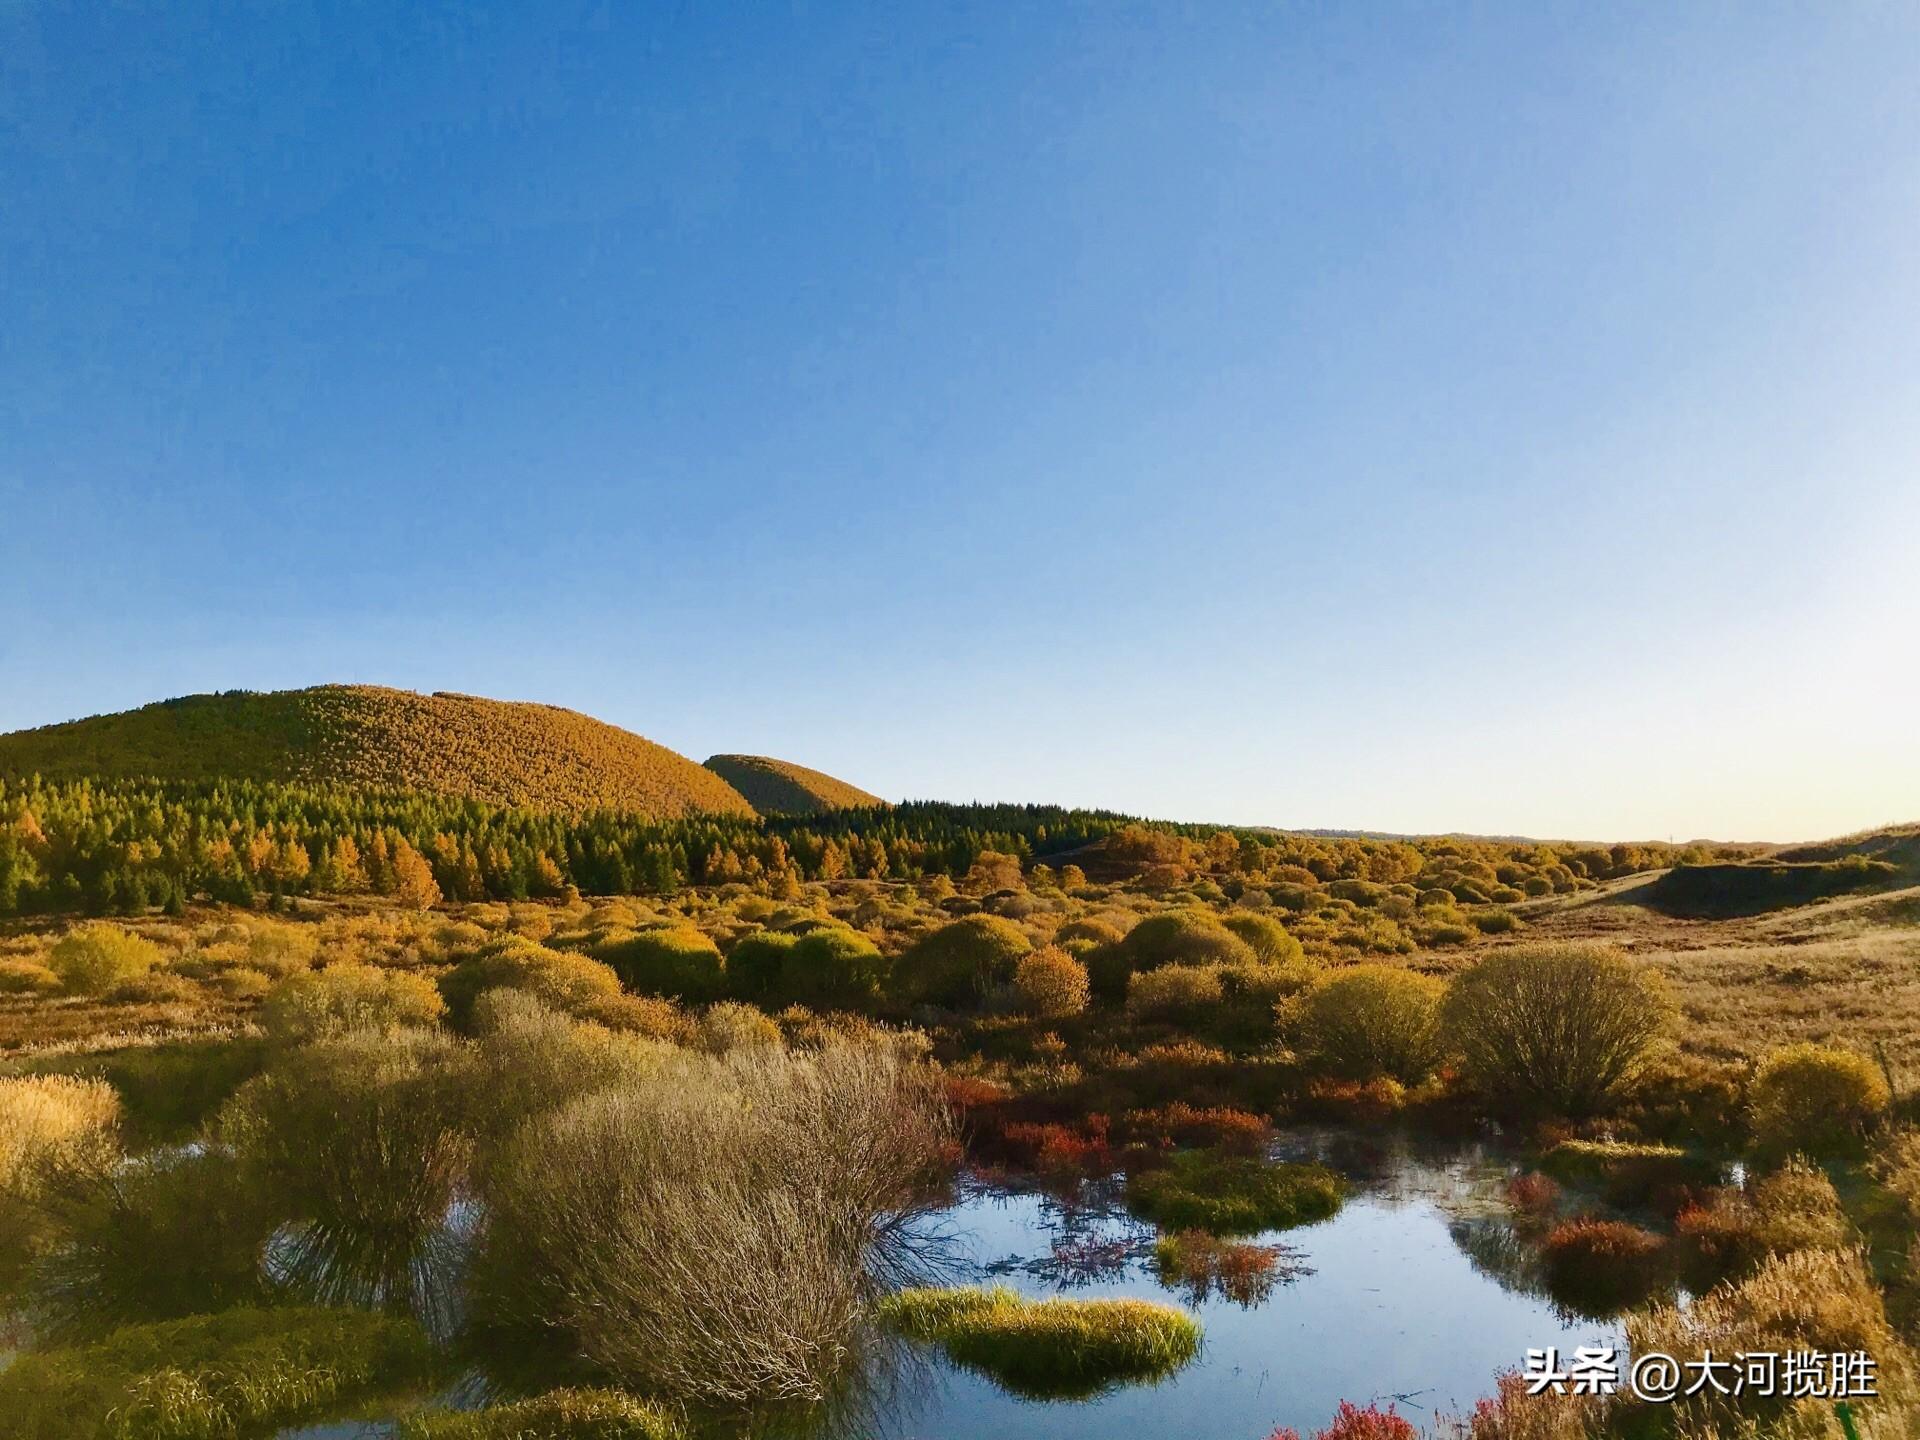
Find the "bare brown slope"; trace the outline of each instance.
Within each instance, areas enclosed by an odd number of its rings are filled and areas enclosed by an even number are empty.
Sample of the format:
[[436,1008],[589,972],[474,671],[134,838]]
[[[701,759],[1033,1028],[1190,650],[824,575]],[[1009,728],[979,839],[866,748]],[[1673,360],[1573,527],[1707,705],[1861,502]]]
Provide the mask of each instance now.
[[57,778],[134,776],[176,780],[236,778],[308,783],[333,782],[380,789],[414,789],[551,810],[625,809],[665,819],[700,812],[750,814],[750,804],[719,776],[671,750],[627,731],[559,707],[442,693],[428,695],[370,686],[325,686],[295,691],[188,696],[134,710],[0,736],[0,771]]
[[745,755],[714,755],[705,762],[705,767],[727,782],[763,814],[816,814],[837,809],[876,807],[886,804],[883,800],[844,781],[806,767],[768,757]]

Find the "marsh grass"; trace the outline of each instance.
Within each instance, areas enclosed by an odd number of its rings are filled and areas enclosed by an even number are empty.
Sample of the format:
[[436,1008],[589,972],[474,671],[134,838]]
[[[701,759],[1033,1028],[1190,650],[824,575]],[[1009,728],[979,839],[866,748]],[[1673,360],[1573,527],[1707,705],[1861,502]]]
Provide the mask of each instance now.
[[1162,1379],[1190,1362],[1198,1352],[1202,1331],[1198,1321],[1177,1308],[1136,1299],[1028,1299],[1007,1288],[916,1288],[886,1296],[875,1309],[882,1324],[909,1338],[939,1344],[956,1363],[985,1374],[1015,1394],[1033,1398],[1088,1398],[1117,1385]]
[[96,1344],[25,1354],[0,1374],[0,1440],[216,1440],[309,1418],[363,1395],[418,1382],[433,1371],[432,1351],[419,1327],[402,1319],[354,1312],[290,1309],[242,1309],[119,1330]]
[[1313,1163],[1278,1163],[1212,1150],[1178,1152],[1164,1167],[1138,1172],[1128,1179],[1127,1204],[1135,1213],[1173,1230],[1202,1229],[1217,1235],[1241,1235],[1314,1223],[1331,1217],[1342,1206],[1347,1186],[1338,1173]]
[[487,1172],[484,1197],[489,1217],[474,1277],[480,1317],[490,1328],[557,1335],[603,1375],[646,1393],[717,1404],[822,1400],[849,1368],[864,1308],[909,1232],[906,1222],[945,1150],[948,1122],[932,1076],[886,1047],[841,1042],[807,1054],[761,1044],[714,1056],[680,1052],[646,1082],[605,1088],[528,1122]]
[[429,1411],[403,1418],[398,1427],[397,1440],[681,1440],[688,1430],[677,1416],[662,1407],[617,1390],[565,1388],[528,1399],[494,1405],[475,1411]]

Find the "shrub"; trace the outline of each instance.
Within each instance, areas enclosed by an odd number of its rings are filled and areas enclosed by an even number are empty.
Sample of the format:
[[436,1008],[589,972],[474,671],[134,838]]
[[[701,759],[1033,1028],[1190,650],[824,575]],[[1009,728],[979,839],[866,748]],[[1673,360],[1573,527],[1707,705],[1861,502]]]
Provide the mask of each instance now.
[[1610,1202],[1620,1205],[1646,1204],[1662,1192],[1679,1193],[1687,1187],[1708,1184],[1716,1177],[1718,1166],[1676,1146],[1620,1141],[1575,1140],[1559,1141],[1540,1159],[1541,1169],[1561,1180],[1599,1190]]
[[1196,909],[1176,909],[1145,917],[1119,942],[1130,972],[1150,970],[1170,965],[1196,966],[1223,963],[1244,963],[1256,959],[1253,948],[1218,919],[1211,911]]
[[418,974],[347,962],[297,974],[274,984],[261,1007],[260,1022],[270,1038],[280,1044],[300,1044],[358,1029],[387,1031],[436,1024],[448,1007],[432,981]]
[[781,1003],[797,1003],[825,1009],[864,1009],[878,1001],[889,970],[888,961],[871,939],[857,931],[833,926],[819,929],[801,937],[785,957],[782,967]]
[[1418,1084],[1432,1072],[1442,1056],[1437,1017],[1444,986],[1438,981],[1398,966],[1363,964],[1325,974],[1306,994],[1300,1006],[1297,1025],[1300,1046],[1320,1068],[1340,1077],[1365,1080],[1384,1075],[1406,1084]]
[[977,1007],[992,993],[1013,980],[1020,958],[1034,948],[1024,932],[1007,919],[986,915],[971,915],[947,924],[919,941],[902,956],[896,972],[906,997],[953,1008]]
[[784,1043],[780,1026],[755,1006],[724,1000],[711,1006],[698,1021],[697,1042],[701,1049],[713,1054],[722,1054],[732,1050],[758,1045],[780,1045]]
[[1123,933],[1117,926],[1097,917],[1087,917],[1067,922],[1055,931],[1054,942],[1063,945],[1072,941],[1085,941],[1104,946],[1118,943],[1123,937]]
[[1266,965],[1294,965],[1304,961],[1305,955],[1301,942],[1277,922],[1264,915],[1243,911],[1227,915],[1222,922],[1225,928],[1248,946],[1257,960]]
[[1606,1110],[1640,1079],[1671,1010],[1658,976],[1611,951],[1586,946],[1517,946],[1486,957],[1451,981],[1441,1015],[1449,1040],[1462,1053],[1467,1072],[1490,1101],[1578,1116]]
[[1656,1262],[1665,1244],[1661,1236],[1626,1222],[1590,1217],[1579,1217],[1555,1226],[1542,1243],[1542,1256],[1548,1281],[1556,1298],[1587,1314],[1603,1317],[1613,1315],[1646,1298],[1662,1280]]
[[240,1158],[245,1173],[293,1227],[274,1251],[275,1264],[298,1290],[325,1303],[402,1305],[438,1318],[451,1299],[443,1223],[464,1174],[470,1147],[471,1072],[459,1047],[438,1033],[414,1031],[385,1036],[361,1033],[284,1052],[264,1074],[246,1084],[221,1111],[219,1129]]
[[426,1337],[414,1323],[393,1317],[328,1309],[244,1309],[122,1329],[97,1344],[23,1355],[0,1374],[0,1434],[11,1440],[68,1440],[77,1435],[113,1440],[216,1440],[227,1435],[271,1432],[363,1395],[426,1378],[433,1364]]
[[1707,1204],[1688,1207],[1675,1218],[1676,1241],[1691,1276],[1708,1284],[1752,1272],[1768,1257],[1810,1249],[1848,1249],[1859,1239],[1827,1175],[1798,1159],[1752,1183],[1746,1191],[1722,1190]]
[[808,1054],[762,1045],[716,1057],[677,1051],[649,1081],[589,1093],[524,1125],[484,1175],[486,1226],[473,1274],[476,1312],[491,1327],[552,1334],[614,1381],[654,1395],[692,1401],[819,1399],[843,1372],[872,1282],[871,1268],[891,1244],[947,1144],[946,1114],[932,1075],[883,1046],[841,1043]]
[[594,957],[611,967],[625,985],[637,991],[666,996],[692,1003],[702,1003],[722,998],[725,992],[724,961],[718,948],[706,934],[692,928],[660,928],[604,941],[593,948]]
[[60,1170],[114,1153],[111,1137],[120,1117],[116,1091],[103,1081],[55,1075],[0,1079],[0,1293],[9,1290],[48,1239],[43,1190],[49,1177]]
[[792,1002],[786,997],[784,973],[787,959],[799,941],[800,936],[784,931],[760,930],[741,937],[726,954],[726,969],[731,993],[738,999],[757,1004],[778,1007]]
[[653,1040],[574,1019],[543,1004],[536,995],[515,989],[499,988],[484,993],[476,1004],[475,1018],[479,1039],[474,1059],[478,1092],[485,1097],[479,1137],[493,1146],[503,1142],[526,1119],[594,1091],[642,1079],[662,1069],[672,1049]]
[[587,957],[545,947],[519,936],[502,936],[461,959],[438,980],[452,1022],[464,1028],[471,1023],[476,997],[489,989],[504,987],[527,991],[552,1008],[572,1014],[583,1014],[621,993],[620,979],[610,967]]
[[1087,969],[1080,961],[1056,947],[1048,946],[1021,957],[1015,969],[1013,984],[1016,1000],[1023,1013],[1041,1018],[1055,1018],[1077,1014],[1085,1010],[1089,1002],[1089,982]]
[[[1511,911],[1500,909],[1484,909],[1472,913],[1469,920],[1481,934],[1498,934],[1511,932],[1519,928],[1519,920]],[[1517,892],[1513,892],[1516,899],[1520,898]]]
[[99,922],[82,926],[60,939],[49,952],[47,964],[67,992],[98,997],[144,976],[165,959],[160,948],[144,938],[115,925]]
[[1016,1394],[1034,1397],[1088,1397],[1118,1384],[1160,1379],[1189,1363],[1197,1353],[1202,1332],[1197,1320],[1172,1307],[1135,1299],[1028,1299],[1002,1287],[989,1290],[912,1289],[886,1297],[877,1309],[883,1323],[912,1338],[939,1343],[956,1363],[985,1374]]
[[678,1440],[688,1432],[678,1418],[661,1407],[619,1391],[600,1389],[559,1389],[531,1399],[493,1405],[477,1411],[430,1411],[402,1419],[397,1432],[398,1440]]
[[40,1259],[33,1276],[32,1301],[36,1327],[42,1335],[64,1343],[96,1338],[122,1326],[167,1320],[265,1300],[259,1257],[272,1223],[230,1153],[219,1147],[161,1150],[133,1159],[103,1151],[49,1173],[38,1200],[59,1243]]
[[1137,1172],[1127,1182],[1127,1203],[1138,1215],[1170,1229],[1205,1229],[1217,1235],[1235,1235],[1314,1223],[1336,1214],[1345,1196],[1345,1184],[1337,1174],[1317,1164],[1281,1164],[1215,1151],[1199,1150],[1175,1154],[1164,1168]]
[[1855,1052],[1803,1042],[1774,1051],[1762,1062],[1751,1089],[1751,1111],[1755,1139],[1764,1151],[1776,1154],[1836,1155],[1857,1151],[1867,1126],[1886,1110],[1890,1097],[1884,1077],[1872,1061]]
[[1163,1107],[1130,1111],[1122,1119],[1127,1140],[1167,1148],[1177,1145],[1216,1147],[1224,1152],[1247,1155],[1262,1154],[1273,1135],[1273,1128],[1265,1118],[1247,1111],[1226,1107],[1199,1108],[1183,1101],[1175,1101]]
[[1127,980],[1125,1005],[1128,1015],[1142,1019],[1193,1019],[1222,1004],[1223,992],[1219,970],[1214,967],[1167,966],[1156,970],[1134,972]]
[[60,1075],[39,1075],[0,1079],[0,1192],[28,1189],[61,1157],[70,1157],[106,1142],[119,1119],[120,1105],[116,1090],[104,1081]]

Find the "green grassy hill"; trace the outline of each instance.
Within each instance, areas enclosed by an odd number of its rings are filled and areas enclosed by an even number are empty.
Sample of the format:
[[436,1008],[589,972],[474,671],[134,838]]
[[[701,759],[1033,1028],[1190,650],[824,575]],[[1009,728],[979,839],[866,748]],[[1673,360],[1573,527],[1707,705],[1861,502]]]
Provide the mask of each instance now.
[[751,805],[717,773],[637,735],[562,708],[441,693],[428,695],[368,686],[323,686],[295,691],[189,696],[115,714],[0,735],[0,772],[57,779],[146,777],[187,781],[229,778],[297,782],[334,782],[374,789],[408,789],[567,812],[613,807],[664,819],[705,812],[751,815]]
[[883,800],[848,783],[812,769],[768,757],[745,755],[714,755],[705,762],[706,768],[727,782],[763,814],[807,815],[840,809],[875,807],[885,804]]

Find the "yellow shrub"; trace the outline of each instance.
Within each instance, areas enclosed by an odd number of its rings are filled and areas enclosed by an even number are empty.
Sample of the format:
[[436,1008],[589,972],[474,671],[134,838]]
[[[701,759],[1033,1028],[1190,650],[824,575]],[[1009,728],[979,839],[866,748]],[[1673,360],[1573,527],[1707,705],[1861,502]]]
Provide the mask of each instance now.
[[1087,969],[1080,961],[1056,947],[1049,946],[1024,956],[1018,961],[1013,980],[1014,991],[1021,1009],[1026,1014],[1046,1018],[1076,1014],[1086,1009],[1089,1001],[1089,985]]
[[1799,1152],[1814,1155],[1841,1153],[1857,1146],[1867,1125],[1886,1110],[1891,1099],[1885,1078],[1870,1059],[1848,1050],[1802,1042],[1771,1053],[1762,1064],[1753,1084],[1751,1104],[1754,1135],[1763,1149],[1779,1154]]
[[1126,1013],[1137,1018],[1175,1018],[1188,1017],[1218,1006],[1224,998],[1219,967],[1170,965],[1154,970],[1136,972],[1127,979]]
[[447,1008],[433,981],[415,973],[385,970],[365,964],[339,963],[318,971],[310,971],[281,980],[267,995],[259,1017],[270,1038],[284,1044],[300,1044],[357,1029],[388,1030],[436,1024]]
[[1362,964],[1331,972],[1319,980],[1301,1002],[1297,1025],[1299,1046],[1323,1070],[1346,1078],[1364,1080],[1387,1076],[1406,1084],[1417,1084],[1433,1071],[1442,1055],[1438,1029],[1438,1010],[1444,987],[1439,981],[1398,966]]
[[161,950],[149,941],[115,925],[101,922],[80,927],[57,942],[49,954],[48,965],[67,992],[99,996],[144,975],[164,960]]

